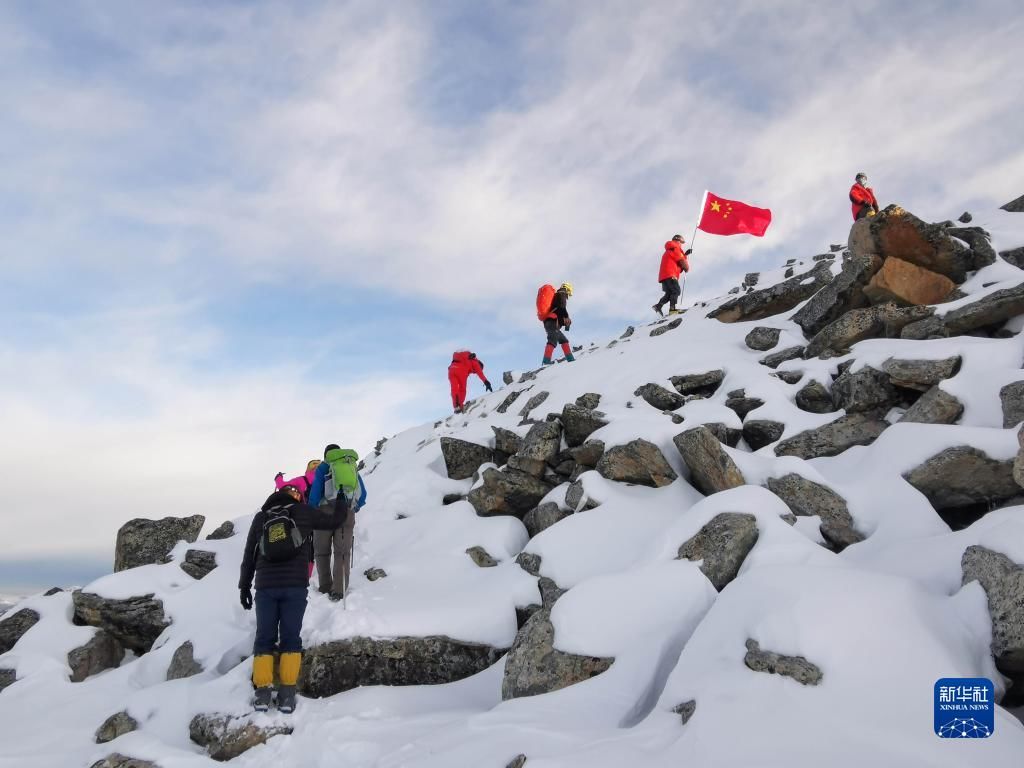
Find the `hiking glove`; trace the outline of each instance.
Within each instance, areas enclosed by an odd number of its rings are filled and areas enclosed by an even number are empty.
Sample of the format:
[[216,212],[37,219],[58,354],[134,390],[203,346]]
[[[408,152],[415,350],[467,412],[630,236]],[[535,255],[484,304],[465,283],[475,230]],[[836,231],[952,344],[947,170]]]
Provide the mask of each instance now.
[[688,256],[692,254],[692,247],[691,249],[687,249],[684,253],[684,255]]
[[487,392],[493,392],[492,386],[490,382],[487,380],[485,380],[484,383],[485,388]]
[[240,603],[244,610],[251,610],[253,603],[253,599],[251,591],[249,588],[240,588]]

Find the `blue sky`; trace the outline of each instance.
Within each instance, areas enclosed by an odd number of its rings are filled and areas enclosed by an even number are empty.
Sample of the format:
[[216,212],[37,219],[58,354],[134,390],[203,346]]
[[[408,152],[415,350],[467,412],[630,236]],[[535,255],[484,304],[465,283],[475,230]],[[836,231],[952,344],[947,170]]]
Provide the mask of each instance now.
[[813,255],[844,239],[850,222],[846,193],[855,171],[867,170],[879,197],[936,220],[1020,195],[1024,77],[1017,61],[1023,14],[1014,2],[889,4],[537,2],[219,2],[9,2],[0,7],[0,89],[5,107],[0,126],[0,266],[1,417],[9,437],[0,448],[4,477],[40,491],[5,506],[3,517],[38,519],[46,532],[10,555],[39,560],[106,557],[119,524],[130,517],[201,512],[218,521],[257,506],[275,470],[294,471],[331,439],[366,449],[380,436],[447,413],[447,356],[461,346],[478,351],[492,376],[537,364],[544,341],[531,307],[538,284],[568,279],[575,283],[573,341],[598,340],[649,313],[662,243],[676,231],[690,233],[703,189],[773,208],[775,220],[766,238],[699,238],[688,297],[717,296],[750,271]]

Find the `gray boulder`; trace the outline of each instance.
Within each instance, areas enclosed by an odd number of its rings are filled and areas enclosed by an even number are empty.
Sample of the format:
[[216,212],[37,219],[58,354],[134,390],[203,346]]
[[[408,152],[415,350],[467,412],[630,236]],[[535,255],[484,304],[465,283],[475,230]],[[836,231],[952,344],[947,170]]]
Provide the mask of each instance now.
[[16,682],[16,671],[12,669],[0,668],[0,693],[15,682]]
[[1019,247],[999,252],[999,256],[1004,260],[1015,267],[1024,269],[1024,246]]
[[963,413],[964,407],[956,397],[946,392],[936,385],[923,395],[908,409],[900,420],[900,423],[955,424]]
[[949,335],[961,335],[1001,324],[1012,318],[1024,313],[1024,282],[1011,288],[1000,290],[987,295],[976,301],[948,312],[942,319],[944,327]]
[[466,549],[465,552],[478,567],[485,568],[494,567],[498,565],[498,561],[493,558],[483,547],[477,545]]
[[217,567],[216,558],[216,553],[204,550],[190,549],[186,551],[184,559],[180,565],[181,569],[197,580],[202,579]]
[[159,764],[149,761],[124,755],[120,753],[112,753],[106,757],[92,764],[89,768],[160,768]]
[[813,296],[791,319],[803,328],[803,332],[810,338],[850,310],[865,307],[870,303],[862,290],[882,265],[882,259],[874,254],[857,253],[844,260],[841,271],[824,287]]
[[594,410],[600,405],[601,395],[598,393],[585,393],[577,398],[576,399],[575,404],[580,407],[590,410]]
[[614,446],[606,451],[599,461],[596,468],[599,474],[610,480],[654,487],[660,487],[668,485],[677,479],[677,475],[656,445],[642,439],[636,439],[624,445]]
[[504,371],[502,375],[502,381],[506,386],[514,384],[514,376],[512,371]]
[[747,651],[744,658],[745,666],[754,671],[775,674],[791,678],[803,685],[818,685],[821,681],[823,676],[820,668],[801,656],[788,656],[769,651],[761,650],[758,642],[749,638],[746,642]]
[[504,454],[507,456],[517,453],[520,449],[522,445],[522,438],[516,433],[510,430],[499,427],[493,426],[491,428],[495,435],[495,452]]
[[1024,567],[1015,563],[1005,555],[980,546],[969,546],[964,553],[961,561],[963,585],[976,579],[984,589],[987,597],[992,629],[992,651],[997,667],[1014,681],[1014,686],[1024,683]]
[[74,607],[74,620],[76,624],[93,626],[107,631],[125,647],[139,654],[148,652],[157,638],[170,624],[164,613],[162,602],[151,594],[123,599],[111,599],[77,590],[72,595]]
[[817,428],[804,431],[776,445],[774,451],[777,456],[795,456],[805,459],[833,456],[837,455],[854,446],[871,444],[890,425],[878,415],[871,413],[853,413]]
[[498,406],[496,409],[497,412],[502,414],[506,413],[511,406],[515,403],[524,390],[512,390]]
[[567,404],[563,408],[561,417],[566,443],[571,449],[584,444],[593,432],[607,425],[603,414],[579,405]]
[[583,487],[582,482],[576,481],[571,484],[567,490],[565,500],[566,505],[571,511],[575,512],[586,511],[597,507],[598,503],[588,497]]
[[1018,441],[1020,449],[1013,463],[1013,476],[1018,485],[1024,487],[1024,426],[1018,432]]
[[718,369],[699,374],[693,374],[671,377],[670,381],[675,389],[682,395],[688,397],[697,396],[705,398],[711,397],[717,391],[724,379],[726,373],[722,370]]
[[131,520],[123,525],[118,532],[115,547],[115,572],[143,565],[166,562],[166,557],[173,547],[181,540],[191,543],[196,541],[205,521],[205,517],[200,514],[184,518],[168,517],[158,520],[139,518]]
[[234,525],[232,521],[225,521],[206,537],[207,540],[221,540],[229,538],[235,535]]
[[105,670],[115,668],[120,665],[125,653],[123,646],[109,633],[100,628],[87,643],[69,652],[67,656],[68,664],[71,669],[70,682],[82,682],[87,678]]
[[739,429],[728,427],[723,422],[713,422],[700,425],[707,429],[721,444],[736,448],[742,436],[742,431]]
[[456,438],[444,436],[440,438],[440,445],[446,468],[447,476],[452,479],[459,480],[472,478],[481,465],[494,461],[493,451],[491,448]]
[[364,575],[368,581],[373,582],[383,578],[386,578],[388,574],[384,569],[377,567],[372,567],[364,571]]
[[554,647],[554,627],[550,619],[550,608],[543,607],[535,613],[518,633],[505,661],[505,667],[502,685],[502,699],[506,700],[542,694],[561,689],[596,676],[607,670],[613,662],[614,658],[585,656],[563,652]]
[[773,420],[755,419],[744,422],[742,433],[743,438],[751,449],[755,451],[779,440],[785,429],[785,424]]
[[804,375],[802,371],[781,371],[769,374],[771,376],[785,382],[785,383],[793,385],[797,383],[802,379]]
[[1024,420],[1024,381],[1017,381],[1002,387],[999,393],[1002,405],[1003,423],[1004,428],[1012,427]]
[[543,477],[547,464],[553,461],[560,451],[562,432],[562,425],[556,421],[545,421],[533,425],[523,439],[520,449],[509,460],[509,466],[538,478]]
[[0,623],[0,654],[10,651],[26,632],[32,628],[41,619],[37,611],[25,608],[4,616]]
[[536,506],[551,489],[549,485],[540,479],[524,472],[513,469],[502,471],[490,468],[484,472],[482,485],[470,491],[467,498],[479,516],[510,515],[520,518]]
[[480,672],[497,662],[508,649],[453,639],[445,636],[386,638],[355,637],[310,647],[305,650],[298,688],[303,695],[316,698],[331,696],[362,686],[378,685],[399,686],[442,684],[464,679]]
[[785,362],[804,357],[805,347],[801,345],[795,345],[770,354],[759,360],[760,364],[764,365],[775,370],[780,365]]
[[811,380],[798,391],[795,397],[795,403],[798,408],[807,412],[822,414],[835,411],[835,407],[832,393],[821,383],[816,380]]
[[970,269],[977,270],[995,263],[997,258],[996,253],[991,244],[990,234],[980,227],[951,227],[946,230],[947,234],[967,242],[970,247]]
[[955,375],[960,369],[961,359],[958,355],[953,357],[937,360],[907,360],[891,358],[882,363],[882,371],[888,375],[892,384],[896,386],[925,392],[942,381]]
[[746,481],[737,466],[724,450],[721,443],[706,427],[701,426],[676,435],[673,440],[691,474],[691,484],[703,493],[708,495],[743,485]]
[[851,544],[862,541],[864,537],[856,530],[845,499],[829,488],[795,473],[791,473],[778,478],[769,478],[766,484],[769,490],[779,497],[796,516],[818,516],[821,521],[819,529],[822,536],[834,551],[840,551]]
[[744,340],[747,347],[753,350],[760,351],[767,351],[774,348],[778,343],[782,329],[757,326],[747,334]]
[[921,320],[910,323],[903,328],[900,333],[900,338],[910,340],[926,340],[948,338],[950,334],[944,323],[942,318],[935,316],[931,316]]
[[185,641],[174,652],[166,673],[166,680],[184,679],[204,672],[202,665],[197,662],[194,657],[194,649],[191,641]]
[[667,323],[660,324],[655,328],[651,330],[649,335],[652,337],[660,336],[678,327],[682,321],[682,317],[677,317],[677,318]]
[[1008,212],[1024,212],[1024,195],[1023,195],[1001,206],[1001,209]]
[[747,397],[744,389],[739,389],[728,393],[725,405],[736,413],[741,420],[745,419],[747,414],[763,405],[764,401],[759,398]]
[[112,715],[103,722],[96,731],[94,739],[97,744],[109,743],[120,736],[138,729],[139,723],[125,711],[121,711]]
[[537,554],[523,551],[517,555],[515,562],[525,571],[531,575],[535,576],[539,576],[539,571],[542,560],[541,556]]
[[274,736],[291,734],[293,729],[292,725],[281,723],[258,725],[252,721],[251,716],[239,716],[216,714],[197,714],[189,723],[189,736],[193,742],[206,749],[211,758],[218,761],[227,761],[239,756],[253,747],[264,744]]
[[828,284],[832,277],[828,263],[820,262],[811,270],[766,288],[741,295],[725,302],[707,316],[725,323],[758,320],[789,311]]
[[549,392],[543,391],[530,397],[524,406],[519,412],[520,417],[524,420],[528,419],[531,412],[545,401],[549,397]]
[[888,302],[867,308],[851,310],[823,329],[813,337],[804,352],[806,358],[820,356],[824,353],[839,354],[847,352],[851,346],[860,341],[871,338],[897,338],[905,326],[933,315],[934,308],[925,306],[898,307],[895,303]]
[[936,510],[942,512],[981,503],[990,504],[1012,498],[1021,492],[1013,477],[1013,464],[1011,460],[1001,461],[993,459],[983,452],[970,446],[958,446],[943,450],[903,476],[905,480],[926,496]]
[[899,393],[891,383],[887,374],[870,367],[865,367],[856,372],[845,371],[833,382],[832,391],[834,410],[844,409],[849,413],[863,412],[881,408],[887,409],[898,403],[900,399]]
[[745,559],[756,543],[759,535],[756,519],[753,515],[744,513],[720,513],[703,526],[698,533],[679,547],[676,559],[684,559],[701,562],[700,569],[719,592],[737,576]]
[[655,408],[663,411],[667,410],[671,411],[680,408],[685,404],[686,400],[682,395],[671,391],[655,383],[648,383],[638,388],[633,395],[640,397],[650,405]]
[[531,538],[573,513],[569,510],[564,510],[557,504],[553,502],[545,502],[529,512],[523,517],[523,522]]
[[681,703],[672,708],[672,712],[679,715],[681,719],[681,724],[686,725],[695,713],[696,707],[696,701],[692,699]]

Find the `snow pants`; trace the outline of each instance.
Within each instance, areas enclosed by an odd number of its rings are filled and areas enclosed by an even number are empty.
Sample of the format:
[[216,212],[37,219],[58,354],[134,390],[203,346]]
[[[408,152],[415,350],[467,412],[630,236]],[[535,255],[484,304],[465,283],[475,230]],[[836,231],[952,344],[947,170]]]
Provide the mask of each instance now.
[[676,309],[677,302],[681,294],[680,282],[678,278],[669,278],[660,281],[663,291],[663,295],[656,305],[660,307],[668,302],[670,309]]
[[543,325],[547,335],[547,342],[550,346],[554,347],[560,344],[569,344],[568,339],[559,327],[558,321],[554,319],[548,319],[543,321]]
[[465,403],[467,388],[468,372],[463,373],[450,367],[448,371],[453,408],[461,408]]
[[320,592],[345,595],[349,581],[354,544],[354,530],[355,514],[350,507],[342,525],[334,530],[314,530],[314,552]]
[[300,634],[307,601],[308,588],[304,586],[259,589],[255,590],[254,603],[257,625],[253,651],[255,655],[270,654],[275,650],[285,653],[302,651],[302,647]]

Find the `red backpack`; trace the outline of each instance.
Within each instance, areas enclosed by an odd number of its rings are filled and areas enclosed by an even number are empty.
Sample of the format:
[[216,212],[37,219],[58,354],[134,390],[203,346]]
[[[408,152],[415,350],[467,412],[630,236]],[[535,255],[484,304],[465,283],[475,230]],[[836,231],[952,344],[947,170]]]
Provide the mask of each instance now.
[[542,321],[548,319],[551,313],[555,295],[555,288],[549,284],[545,284],[539,288],[536,302],[538,319]]

